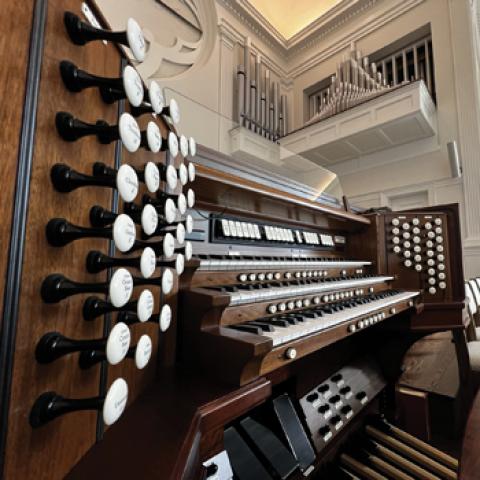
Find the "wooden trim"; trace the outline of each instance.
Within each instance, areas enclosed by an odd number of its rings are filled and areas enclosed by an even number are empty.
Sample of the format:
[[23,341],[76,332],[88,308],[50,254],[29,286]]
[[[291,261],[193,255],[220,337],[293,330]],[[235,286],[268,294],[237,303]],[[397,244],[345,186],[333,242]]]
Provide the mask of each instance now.
[[8,254],[8,266],[6,276],[2,317],[2,327],[0,341],[0,423],[2,427],[0,435],[0,478],[3,470],[6,442],[9,404],[12,380],[13,354],[15,346],[21,280],[22,276],[30,186],[34,147],[40,78],[41,74],[47,12],[47,0],[37,0],[34,7],[30,40],[25,97],[23,109],[18,156],[17,173],[15,183],[15,195],[13,201],[13,207],[10,242]]

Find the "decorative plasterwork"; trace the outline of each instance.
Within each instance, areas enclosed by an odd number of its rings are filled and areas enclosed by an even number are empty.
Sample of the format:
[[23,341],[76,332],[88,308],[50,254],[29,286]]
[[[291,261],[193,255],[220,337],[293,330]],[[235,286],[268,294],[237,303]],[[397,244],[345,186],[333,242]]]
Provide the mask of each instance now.
[[[398,0],[389,8],[382,9],[377,14],[370,17],[367,22],[360,24],[358,28],[349,30],[345,32],[342,38],[337,38],[335,43],[330,44],[325,48],[318,50],[313,55],[307,56],[306,60],[295,65],[289,65],[288,71],[288,75],[293,78],[298,76],[314,67],[328,58],[347,48],[352,41],[357,41],[361,39],[415,7],[424,2],[426,0]],[[311,48],[321,41],[323,37],[315,37],[308,41],[302,48]],[[345,20],[343,24],[339,24],[337,28],[348,22]],[[378,3],[383,0],[373,0]],[[294,56],[290,54],[290,58],[293,60]]]
[[217,2],[240,19],[249,29],[260,37],[265,43],[271,47],[281,51],[287,57],[304,48],[307,48],[317,41],[323,38],[355,17],[382,0],[344,0],[288,40],[283,37],[268,20],[267,20],[252,6],[248,0],[217,0]]
[[[276,29],[254,9],[247,0],[216,0],[218,4],[222,6],[233,15],[254,34],[277,53],[279,57],[285,59],[285,65],[279,68],[284,72],[283,76],[286,85],[290,85],[293,79],[349,46],[352,41],[356,41],[360,39],[425,1],[426,0],[400,0],[393,2],[388,2],[384,0],[345,0],[297,34],[289,40],[284,39]],[[349,30],[339,39],[325,48],[318,49],[311,55],[305,54],[305,60],[299,60],[304,50],[313,49],[324,40],[324,38],[347,24],[351,24],[355,17],[380,4],[384,6],[371,16],[356,29]],[[222,17],[221,22],[226,28],[235,30],[238,42],[242,44],[245,40],[245,33],[241,34],[232,27]]]

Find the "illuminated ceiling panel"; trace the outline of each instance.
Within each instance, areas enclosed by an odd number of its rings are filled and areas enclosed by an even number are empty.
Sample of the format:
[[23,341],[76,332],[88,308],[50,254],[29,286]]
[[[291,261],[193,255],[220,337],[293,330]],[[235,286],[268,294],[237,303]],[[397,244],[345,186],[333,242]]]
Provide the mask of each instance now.
[[282,36],[286,39],[290,38],[323,15],[340,2],[342,0],[248,0],[251,5],[272,25],[279,31]]

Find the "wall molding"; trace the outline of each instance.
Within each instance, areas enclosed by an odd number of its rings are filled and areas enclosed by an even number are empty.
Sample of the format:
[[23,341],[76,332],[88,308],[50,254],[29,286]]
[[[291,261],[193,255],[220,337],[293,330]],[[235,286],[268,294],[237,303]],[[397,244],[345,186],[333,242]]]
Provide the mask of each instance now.
[[[383,9],[370,17],[366,23],[362,23],[362,26],[353,31],[348,31],[344,33],[342,37],[326,47],[320,50],[316,49],[314,54],[309,56],[306,60],[302,61],[296,65],[289,64],[288,74],[292,77],[295,78],[310,70],[331,57],[348,48],[351,43],[358,41],[412,9],[426,0],[395,0],[395,4],[389,9],[385,0],[383,0]],[[300,50],[314,49],[324,39],[326,35],[309,42],[307,47],[297,50],[297,55]],[[370,6],[379,5],[380,4],[376,2]],[[365,8],[357,13],[362,13],[366,10]],[[341,26],[346,25],[347,21],[344,21]],[[291,55],[292,62],[295,57],[295,55]],[[354,16],[348,19],[353,20]]]

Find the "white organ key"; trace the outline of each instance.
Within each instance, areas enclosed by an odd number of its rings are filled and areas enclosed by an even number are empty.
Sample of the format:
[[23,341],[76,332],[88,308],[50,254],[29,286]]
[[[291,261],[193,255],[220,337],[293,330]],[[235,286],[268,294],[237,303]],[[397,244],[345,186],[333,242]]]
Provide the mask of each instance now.
[[442,219],[440,218],[436,218],[435,221],[434,221],[436,225],[442,225]]
[[446,289],[446,283],[444,282],[440,282],[439,284],[439,288],[443,290]]
[[391,223],[393,224],[391,225],[398,226],[400,224],[400,220],[397,218],[393,218]]
[[413,218],[412,220],[412,224],[416,226],[420,224],[420,220],[417,218]]
[[[273,346],[277,346],[296,339],[319,332],[330,327],[343,323],[362,316],[368,315],[373,311],[389,307],[399,302],[413,298],[419,294],[416,292],[402,292],[383,299],[373,301],[366,304],[362,304],[348,309],[330,314],[325,314],[321,317],[313,319],[308,318],[304,318],[304,321],[296,325],[291,325],[287,327],[274,327],[274,332],[262,332],[262,336],[269,337],[273,342]],[[385,318],[385,315],[376,315],[377,320]],[[375,314],[372,317],[372,323],[375,323]],[[364,327],[366,322],[360,321]]]
[[425,223],[424,228],[427,230],[431,230],[432,228],[432,224],[430,222],[426,222],[428,223]]
[[438,275],[438,277],[441,281],[442,280],[446,279],[446,274],[442,272],[441,271]]
[[392,240],[393,243],[395,244],[399,244],[400,242],[400,238],[398,237],[394,237]]
[[440,265],[439,263],[437,267],[439,271],[444,271],[445,269],[445,265],[441,263]]
[[236,237],[237,237],[237,234],[235,222],[231,220],[228,220],[229,229],[231,233],[231,236]]
[[410,227],[409,223],[405,222],[404,224],[403,222],[402,229],[405,230],[409,230],[410,228]]
[[418,272],[422,271],[422,267],[423,268],[421,264],[416,264],[415,266],[415,270]]

